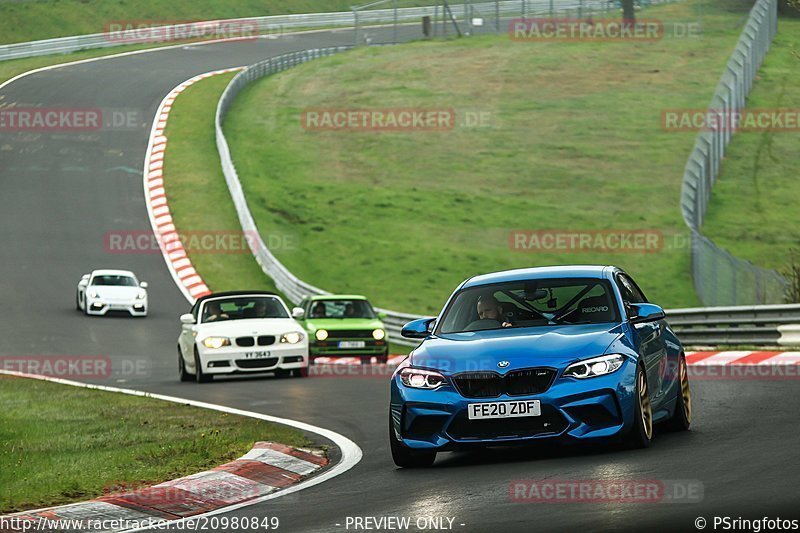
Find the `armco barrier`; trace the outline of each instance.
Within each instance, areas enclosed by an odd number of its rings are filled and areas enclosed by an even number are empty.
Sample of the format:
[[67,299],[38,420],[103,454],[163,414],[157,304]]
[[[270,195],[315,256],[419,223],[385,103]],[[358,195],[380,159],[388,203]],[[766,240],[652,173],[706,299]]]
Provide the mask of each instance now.
[[762,345],[773,346],[777,345],[800,346],[800,305],[767,305],[757,306],[682,309],[667,312],[669,322],[683,343],[690,345]]
[[[189,29],[198,26],[229,25],[243,22],[257,26],[256,33],[271,35],[289,30],[327,28],[355,27],[356,21],[353,11],[342,12],[283,15],[195,22],[163,26],[164,32],[170,35],[186,34]],[[0,61],[56,54],[63,54],[83,50],[105,48],[135,43],[138,36],[137,30],[126,30],[115,34],[112,40],[107,32],[13,44],[0,45]],[[554,11],[561,13],[578,10],[584,7],[609,5],[609,0],[503,0],[496,7],[494,2],[469,2],[458,4],[450,2],[450,7],[456,16],[465,16],[476,11],[489,11],[508,16],[517,16],[521,7],[529,15],[546,14]],[[408,23],[421,20],[423,16],[434,16],[438,7],[433,5],[419,7],[392,9],[380,9],[361,12],[359,16],[359,25],[375,25],[402,22]],[[650,3],[663,3],[674,0],[655,0]]]

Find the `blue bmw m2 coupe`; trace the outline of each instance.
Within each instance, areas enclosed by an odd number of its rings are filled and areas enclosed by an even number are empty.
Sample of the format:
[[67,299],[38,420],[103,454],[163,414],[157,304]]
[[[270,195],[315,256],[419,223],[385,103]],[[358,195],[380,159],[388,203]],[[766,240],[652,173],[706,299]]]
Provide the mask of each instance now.
[[465,281],[455,290],[438,317],[414,321],[403,327],[402,336],[423,341],[396,370],[391,381],[389,435],[393,461],[400,467],[432,466],[438,452],[474,447],[520,444],[541,439],[559,439],[577,441],[607,440],[618,437],[633,447],[649,447],[655,423],[663,423],[677,430],[687,430],[691,424],[692,408],[685,356],[681,343],[667,323],[663,309],[649,302],[631,277],[616,267],[573,266],[524,269],[477,276]]

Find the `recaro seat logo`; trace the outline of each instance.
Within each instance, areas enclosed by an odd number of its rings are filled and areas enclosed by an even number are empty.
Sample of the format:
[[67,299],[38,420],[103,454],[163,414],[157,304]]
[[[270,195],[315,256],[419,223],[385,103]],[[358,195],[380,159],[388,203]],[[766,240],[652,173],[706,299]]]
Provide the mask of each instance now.
[[590,313],[607,312],[609,311],[609,307],[605,306],[601,306],[597,307],[593,307],[583,308],[581,309],[582,313]]

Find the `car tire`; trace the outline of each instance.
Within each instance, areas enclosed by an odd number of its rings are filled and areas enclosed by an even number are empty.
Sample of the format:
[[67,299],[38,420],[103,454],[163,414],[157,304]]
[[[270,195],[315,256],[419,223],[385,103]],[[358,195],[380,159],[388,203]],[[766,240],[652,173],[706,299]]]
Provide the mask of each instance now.
[[178,347],[178,365],[179,377],[181,382],[189,382],[194,380],[194,376],[186,371],[185,361],[183,357],[182,352],[180,347]]
[[279,379],[283,379],[288,378],[292,376],[292,370],[278,369],[274,372],[275,377]]
[[644,369],[641,365],[637,365],[635,380],[635,397],[634,422],[629,432],[625,438],[626,447],[635,449],[642,448],[648,448],[651,443],[653,432],[653,419],[646,373]]
[[203,373],[201,364],[199,354],[195,348],[194,356],[195,366],[195,379],[197,383],[207,383],[213,381],[213,376]]
[[388,358],[389,356],[388,349],[385,353],[377,357],[377,363],[380,364],[384,364],[384,365],[388,363]]
[[426,468],[432,466],[435,461],[437,453],[434,451],[420,451],[412,450],[405,446],[396,439],[391,417],[390,414],[389,421],[389,439],[392,458],[396,466],[403,468]]
[[79,293],[76,293],[76,310],[78,311],[82,311],[80,305],[80,300]]
[[308,367],[307,367],[305,368],[304,368],[292,370],[292,376],[298,378],[303,378],[308,377],[309,373]]
[[679,365],[679,387],[674,412],[671,418],[664,424],[667,429],[674,431],[686,431],[690,429],[692,417],[692,403],[687,364],[684,355],[681,355]]

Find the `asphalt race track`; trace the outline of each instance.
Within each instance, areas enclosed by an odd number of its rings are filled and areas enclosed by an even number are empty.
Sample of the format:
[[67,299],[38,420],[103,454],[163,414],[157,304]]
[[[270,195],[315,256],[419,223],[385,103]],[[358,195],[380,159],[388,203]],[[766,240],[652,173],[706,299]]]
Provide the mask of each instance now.
[[[91,62],[30,75],[0,89],[0,104],[23,107],[135,109],[149,122],[131,130],[95,133],[0,133],[0,250],[2,310],[0,356],[58,355],[111,357],[115,375],[95,382],[194,399],[299,420],[336,431],[355,441],[365,453],[362,462],[347,473],[307,490],[231,513],[240,516],[278,516],[282,531],[346,531],[347,517],[426,516],[454,518],[453,527],[457,532],[639,529],[694,531],[697,517],[796,518],[800,513],[796,479],[800,479],[797,426],[800,403],[797,381],[703,381],[694,383],[695,421],[691,433],[658,435],[649,450],[530,448],[441,455],[435,466],[427,470],[397,470],[392,463],[387,443],[387,378],[223,379],[204,386],[176,381],[178,318],[188,307],[159,254],[116,255],[106,252],[105,235],[113,231],[149,231],[141,174],[152,118],[160,101],[174,86],[199,73],[247,64],[289,51],[351,43],[349,32],[320,32],[279,38],[186,47]],[[603,479],[680,480],[703,484],[701,503],[518,503],[508,496],[510,483],[522,479]],[[110,318],[88,319],[74,309],[74,289],[81,275],[100,267],[131,269],[150,284],[151,314],[147,319]]]

